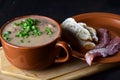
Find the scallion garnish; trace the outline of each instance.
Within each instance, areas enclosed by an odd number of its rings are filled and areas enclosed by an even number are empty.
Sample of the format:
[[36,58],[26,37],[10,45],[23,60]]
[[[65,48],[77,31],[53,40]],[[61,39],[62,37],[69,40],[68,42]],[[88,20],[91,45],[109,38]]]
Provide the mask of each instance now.
[[5,31],[7,32],[3,33],[2,37],[7,41],[10,41],[12,39],[10,38],[9,37],[10,33],[11,35],[11,31]]
[[45,30],[48,35],[50,35],[54,33],[50,30],[52,29],[48,27],[47,26]]
[[[28,39],[26,38],[30,37],[30,35],[35,36],[35,37],[38,36],[43,35],[41,34],[45,31],[41,32],[39,28],[37,26],[39,22],[40,24],[40,21],[36,19],[28,18],[26,20],[22,21],[16,23],[15,21],[14,25],[17,27],[21,27],[20,28],[17,34],[15,34],[15,37],[20,37],[23,39],[19,41],[21,42],[19,43],[24,43],[24,39]],[[2,35],[5,40],[10,41],[11,39],[10,37],[9,39],[9,34],[11,34],[11,31],[8,31],[6,32]],[[50,27],[46,27],[45,30],[46,34],[51,35],[53,34],[53,32]],[[27,40],[28,43],[31,43],[29,42],[31,41]]]
[[20,26],[22,28],[18,33],[17,35],[16,33],[16,37],[20,37],[27,38],[31,35],[32,32],[32,35],[37,36],[39,36],[43,33],[35,26],[39,23],[41,22],[35,19],[28,18],[24,21],[19,22],[21,23],[15,23],[16,26]]

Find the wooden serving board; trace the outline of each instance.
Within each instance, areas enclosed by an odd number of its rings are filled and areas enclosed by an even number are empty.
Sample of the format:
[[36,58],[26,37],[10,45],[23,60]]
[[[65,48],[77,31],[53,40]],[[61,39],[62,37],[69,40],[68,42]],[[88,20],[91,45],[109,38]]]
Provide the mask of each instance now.
[[[89,75],[94,74],[101,71],[105,70],[110,69],[116,66],[120,66],[120,63],[104,64],[93,64],[92,66],[88,66],[85,61],[80,60],[75,58],[73,58],[69,61],[65,63],[58,64],[54,64],[50,67],[48,69],[37,71],[32,71],[22,70],[15,67],[9,63],[4,54],[4,52],[1,46],[0,51],[0,60],[1,58],[0,63],[1,61],[0,66],[0,70],[2,74],[5,74],[10,75],[16,77],[16,80],[22,80],[20,79],[25,80],[64,80],[75,79],[84,77]],[[6,80],[7,78],[5,75],[4,79],[0,79],[2,80]]]

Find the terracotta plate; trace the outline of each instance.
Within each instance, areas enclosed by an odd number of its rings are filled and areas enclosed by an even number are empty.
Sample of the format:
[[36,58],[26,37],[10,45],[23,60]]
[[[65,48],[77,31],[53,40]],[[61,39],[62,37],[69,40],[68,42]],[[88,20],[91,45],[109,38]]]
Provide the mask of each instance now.
[[[83,22],[87,24],[89,26],[93,27],[97,29],[98,28],[102,28],[100,27],[105,28],[109,30],[112,37],[117,36],[115,35],[120,36],[120,16],[116,14],[106,13],[98,12],[94,12],[92,13],[87,13],[74,16],[72,17],[78,22]],[[104,58],[99,58],[97,61],[101,63],[107,63],[116,62],[120,61],[120,52],[119,52],[117,53],[116,54],[116,55]]]

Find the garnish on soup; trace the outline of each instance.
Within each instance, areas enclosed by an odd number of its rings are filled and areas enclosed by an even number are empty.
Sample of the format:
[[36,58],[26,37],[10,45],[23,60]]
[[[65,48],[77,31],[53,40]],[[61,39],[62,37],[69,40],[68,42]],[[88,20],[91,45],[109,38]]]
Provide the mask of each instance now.
[[21,23],[14,23],[16,26],[20,26],[21,27],[21,31],[20,29],[17,35],[16,33],[16,37],[19,37],[28,38],[30,35],[39,36],[43,33],[35,26],[40,23],[39,22],[37,19],[33,19],[29,18],[24,21],[19,22]]
[[37,17],[30,17],[28,18],[24,18],[18,19],[14,21],[13,21],[7,25],[6,26],[4,30],[3,31],[2,35],[4,39],[10,43],[20,46],[38,46],[49,42],[53,40],[57,36],[59,32],[58,33],[58,28],[54,25],[50,21],[45,19],[41,19]]
[[6,41],[10,41],[12,39],[8,37],[11,33],[11,31],[6,31],[2,36]]
[[52,29],[48,27],[47,26],[45,30],[48,35],[50,35],[54,33],[50,30]]

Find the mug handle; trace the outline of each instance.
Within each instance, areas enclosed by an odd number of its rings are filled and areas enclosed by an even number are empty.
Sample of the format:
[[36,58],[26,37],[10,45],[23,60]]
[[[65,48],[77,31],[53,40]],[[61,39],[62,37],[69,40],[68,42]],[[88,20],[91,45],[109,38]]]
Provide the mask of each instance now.
[[[65,57],[58,57],[55,59],[55,63],[59,63],[68,61],[71,57],[72,55],[72,49],[69,44],[63,41],[59,41],[56,43],[56,47],[62,47],[65,51],[66,54]],[[59,54],[60,54],[60,53],[59,52]]]

